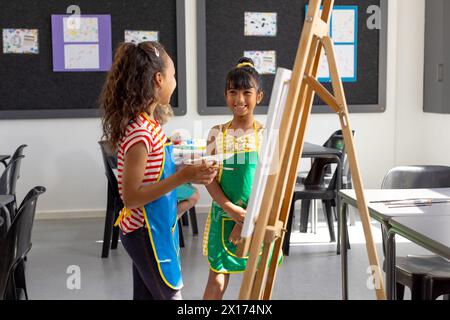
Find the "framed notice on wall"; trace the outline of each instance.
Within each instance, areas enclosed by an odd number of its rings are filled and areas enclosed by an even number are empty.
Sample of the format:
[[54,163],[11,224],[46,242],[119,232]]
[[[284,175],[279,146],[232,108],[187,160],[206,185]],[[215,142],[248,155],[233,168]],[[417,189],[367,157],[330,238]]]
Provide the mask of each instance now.
[[185,46],[185,0],[113,0],[109,1],[93,0],[80,0],[76,2],[81,11],[79,17],[66,14],[69,3],[55,0],[41,1],[15,0],[14,1],[1,1],[0,20],[0,29],[5,29],[3,47],[0,51],[0,119],[55,118],[79,118],[99,116],[98,99],[114,56],[114,51],[121,42],[136,42],[158,39],[164,46],[174,62],[176,70],[177,86],[171,101],[175,115],[184,115],[186,111],[186,69]]
[[[262,77],[265,96],[262,104],[255,109],[255,114],[266,114],[277,68],[291,69],[293,67],[308,4],[308,0],[267,0],[263,1],[253,0],[230,1],[224,0],[197,0],[198,60],[198,112],[202,115],[230,114],[225,104],[224,93],[226,73],[235,66],[240,57],[244,56],[252,58],[258,71]],[[386,104],[387,21],[387,0],[336,0],[330,30],[330,35],[334,41],[336,54],[350,112],[384,112]],[[330,77],[325,55],[319,71],[319,80],[331,91]],[[313,113],[331,112],[317,97],[314,102]],[[376,19],[376,27],[367,22]]]

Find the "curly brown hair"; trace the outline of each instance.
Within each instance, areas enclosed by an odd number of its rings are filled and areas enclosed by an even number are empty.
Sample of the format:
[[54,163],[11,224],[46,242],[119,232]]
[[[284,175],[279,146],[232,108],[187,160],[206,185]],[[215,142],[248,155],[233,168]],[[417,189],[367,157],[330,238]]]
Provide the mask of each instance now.
[[148,111],[149,105],[157,102],[155,76],[159,72],[164,73],[167,66],[167,54],[164,48],[160,43],[147,41],[138,44],[128,43],[121,43],[116,50],[112,67],[108,74],[99,99],[99,105],[102,115],[103,139],[109,142],[112,148],[116,151],[119,142],[131,120],[135,119],[140,113]]

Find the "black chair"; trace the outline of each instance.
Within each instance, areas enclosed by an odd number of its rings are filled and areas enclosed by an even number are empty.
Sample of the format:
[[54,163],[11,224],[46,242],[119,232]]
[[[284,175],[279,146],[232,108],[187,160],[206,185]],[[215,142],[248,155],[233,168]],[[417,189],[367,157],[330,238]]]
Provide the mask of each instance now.
[[7,163],[7,161],[10,157],[10,155],[0,155],[0,164],[1,162],[6,169]]
[[121,210],[124,206],[118,190],[118,183],[115,175],[113,169],[117,168],[117,158],[107,141],[98,141],[100,146],[105,169],[105,173],[108,182],[107,193],[107,204],[104,231],[102,251],[101,257],[106,259],[109,255],[110,246],[113,249],[117,249],[119,234],[119,227],[114,227],[114,223],[118,217]]
[[[341,165],[339,169],[342,171],[339,172],[332,170],[332,165],[335,161],[328,159],[323,159],[319,158],[314,161],[310,171],[306,177],[302,179],[303,184],[309,188],[314,189],[318,187],[323,190],[324,189],[332,190],[337,188],[336,175],[340,175],[341,183],[344,173],[342,170],[344,164],[347,158],[345,152],[343,135],[341,130],[337,130],[331,135],[323,145],[324,147],[337,149],[341,151],[341,155],[339,160]],[[300,232],[306,232],[309,215],[310,201],[306,200],[304,204],[302,203],[300,227]],[[330,206],[335,209],[336,207],[336,197],[335,197],[323,204],[326,211],[327,221],[330,222],[328,211]],[[333,240],[334,238],[330,230],[330,236]],[[325,196],[327,200],[330,196]],[[346,176],[350,175],[347,171]]]
[[16,149],[11,157],[10,162],[23,155],[23,151],[26,146],[27,148],[27,145],[25,144],[20,145],[17,149]]
[[[396,257],[396,281],[397,299],[402,300],[404,296],[404,290],[405,286],[409,287],[411,291],[411,296],[413,300],[432,300],[444,294],[450,294],[450,264],[447,260],[435,255],[429,255],[427,256],[416,256]],[[446,166],[429,166],[402,166],[391,169],[384,178],[382,184],[382,189],[446,188],[450,186],[450,167]],[[383,237],[383,249],[385,253],[386,230],[382,229]]]
[[[20,299],[23,292],[26,299],[28,299],[28,295],[25,283],[25,273],[23,268],[20,272],[16,272],[19,266],[24,267],[23,261],[27,254],[30,250],[32,245],[31,238],[34,219],[36,208],[37,198],[47,190],[44,187],[38,186],[28,192],[15,215],[5,236],[0,239],[0,299],[16,300]],[[16,279],[17,275],[24,278],[20,279]]]
[[[343,135],[342,130],[336,130],[324,144],[323,146],[330,148],[334,148],[342,151],[340,160],[341,162],[341,176],[342,182],[341,189],[352,189],[351,171],[350,170],[347,153],[345,151],[345,147]],[[331,166],[328,166],[325,178],[325,183],[329,183],[332,179],[332,175]],[[356,132],[352,129],[352,136]]]
[[21,145],[14,151],[14,152],[12,156],[2,156],[0,159],[0,161],[5,167],[6,168],[8,164],[7,160],[10,159],[9,162],[10,162],[14,160],[23,155],[23,149],[28,146],[25,144]]
[[[198,235],[198,229],[196,211],[195,206],[194,206],[184,213],[178,221],[179,231],[180,247],[185,247],[184,235],[183,234],[182,226],[188,226],[189,224],[189,220],[190,218],[191,223],[191,227],[192,229],[193,235]],[[189,214],[189,218],[188,217]]]
[[[310,202],[317,199],[322,200],[325,215],[330,235],[330,241],[335,243],[336,239],[334,229],[332,209],[332,201],[336,201],[338,187],[337,189],[338,168],[334,171],[333,177],[329,184],[326,187],[323,183],[324,175],[325,177],[326,166],[331,164],[334,160],[330,159],[318,158],[314,162],[310,171],[303,183],[301,178],[297,178],[297,183],[294,190],[287,226],[287,231],[284,239],[283,248],[284,255],[289,255],[289,247],[292,224],[294,214],[295,202],[301,199],[301,225],[307,226],[309,212]],[[306,228],[302,228],[300,232],[306,232]]]
[[[322,203],[329,231],[331,242],[336,242],[336,237],[334,231],[333,212],[336,219],[337,196],[339,189],[343,187],[347,188],[351,186],[351,177],[347,158],[342,130],[337,130],[331,135],[323,145],[325,147],[337,149],[341,151],[341,155],[339,158],[339,163],[333,171],[333,164],[337,163],[336,159],[316,158],[313,163],[310,170],[306,176],[300,175],[297,178],[297,183],[295,188],[290,210],[287,226],[287,231],[283,245],[283,251],[285,255],[289,255],[289,247],[290,235],[294,213],[295,202],[302,199],[300,215],[300,232],[307,232],[307,228],[309,217],[310,206],[312,200],[322,200]],[[345,184],[342,185],[343,177],[345,177]]]
[[0,194],[7,195],[13,195],[15,200],[9,205],[8,204],[8,209],[11,215],[12,219],[17,208],[16,195],[16,189],[17,181],[19,177],[20,173],[20,168],[21,162],[24,157],[23,155],[19,155],[10,161],[0,177]]
[[194,206],[184,213],[183,214],[181,217],[183,227],[184,226],[189,226],[189,219],[191,222],[191,226],[193,234],[194,235],[198,235],[198,228],[196,211],[195,206]]

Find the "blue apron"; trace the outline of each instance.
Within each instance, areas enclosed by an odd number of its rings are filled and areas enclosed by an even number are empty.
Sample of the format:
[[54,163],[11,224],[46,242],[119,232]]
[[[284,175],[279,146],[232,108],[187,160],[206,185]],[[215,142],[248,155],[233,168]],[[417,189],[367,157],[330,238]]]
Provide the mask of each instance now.
[[[175,290],[180,290],[183,286],[181,271],[179,236],[177,214],[177,193],[175,188],[158,199],[151,202],[143,207],[144,217],[153,251],[155,257],[158,265],[158,269],[161,276],[166,285]],[[157,181],[164,180],[176,172],[175,166],[172,141],[168,141],[164,146],[162,169]],[[115,225],[117,225],[122,218],[131,215],[131,210],[123,208]],[[142,115],[151,123],[147,115],[144,112]]]
[[[144,206],[144,215],[150,239],[155,257],[157,261],[160,274],[163,280],[170,288],[178,290],[183,286],[181,271],[179,236],[177,214],[177,197],[176,188],[156,200]],[[171,142],[164,145],[163,166],[162,172],[158,180],[160,181],[175,173],[175,164],[173,154],[173,146]]]

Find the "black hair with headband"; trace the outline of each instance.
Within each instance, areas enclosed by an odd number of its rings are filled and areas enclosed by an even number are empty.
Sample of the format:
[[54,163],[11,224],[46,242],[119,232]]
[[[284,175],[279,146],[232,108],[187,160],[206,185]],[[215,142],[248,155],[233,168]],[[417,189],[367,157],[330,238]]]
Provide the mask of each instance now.
[[248,89],[255,88],[258,93],[262,91],[262,80],[260,75],[255,68],[252,58],[242,57],[234,68],[230,70],[227,75],[226,80],[225,93],[231,89],[243,90]]

